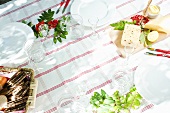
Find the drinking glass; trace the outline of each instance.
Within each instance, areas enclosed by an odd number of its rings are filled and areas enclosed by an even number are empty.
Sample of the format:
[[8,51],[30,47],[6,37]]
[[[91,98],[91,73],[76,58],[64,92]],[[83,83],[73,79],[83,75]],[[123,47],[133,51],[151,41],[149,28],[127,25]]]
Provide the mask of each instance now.
[[59,110],[58,108],[59,113],[85,113],[85,109],[81,103],[77,102],[75,98],[72,94],[68,93],[64,94],[63,94],[61,98],[60,98],[58,102]]
[[124,46],[124,51],[126,56],[125,63],[126,64],[128,65],[128,62],[130,57],[134,51],[135,50],[135,46]]
[[51,39],[50,37],[49,39],[47,35],[45,38],[44,36],[44,41],[42,43],[45,50],[46,51],[52,50],[50,49],[53,48],[54,45],[52,40]]
[[83,23],[83,20],[81,16],[77,14],[72,14],[68,16],[67,17],[67,22],[66,20],[67,24],[66,22],[68,33],[69,31],[69,36],[74,39],[80,38],[84,36],[84,31],[82,23]]
[[33,71],[39,71],[37,65],[35,64],[42,62],[45,58],[45,53],[42,43],[41,44],[40,40],[36,39],[31,39],[27,41],[25,45],[24,49],[29,61],[28,61],[30,66],[35,70]]
[[35,40],[32,45],[31,45],[27,48],[26,52],[30,60],[34,62],[35,63],[39,63],[44,60],[45,56],[45,52],[41,42],[39,41],[41,40]]
[[44,39],[42,43],[45,50],[46,51],[47,51],[51,48],[53,47],[53,42],[49,37],[48,39],[49,35],[50,29],[49,29],[47,24],[42,25],[44,26],[39,26],[41,27],[40,30],[41,34],[43,35],[43,39]]
[[114,88],[115,88],[122,94],[126,94],[130,89],[133,85],[133,76],[131,72],[130,72],[128,67],[124,65],[119,65],[121,66],[118,66],[114,72],[112,79],[112,81]]
[[89,18],[88,21],[91,26],[92,32],[91,38],[93,39],[98,38],[99,38],[99,34],[96,32],[96,28],[99,21],[98,17],[94,17],[96,16]]
[[73,90],[71,91],[75,91],[71,93],[75,95],[75,98],[77,98],[76,101],[77,102],[81,103],[84,107],[87,107],[89,104],[89,100],[87,96],[86,95],[88,89],[88,85],[86,81],[84,80],[78,83],[73,83],[69,85],[72,87],[67,87]]

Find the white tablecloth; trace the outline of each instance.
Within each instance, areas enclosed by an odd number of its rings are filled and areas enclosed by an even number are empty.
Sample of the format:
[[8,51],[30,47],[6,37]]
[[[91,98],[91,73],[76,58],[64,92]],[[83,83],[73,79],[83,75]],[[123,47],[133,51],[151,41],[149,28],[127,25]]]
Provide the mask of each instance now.
[[[89,28],[85,27],[85,35],[78,39],[72,39],[69,37],[61,43],[57,43],[54,47],[47,51],[47,55],[45,60],[37,65],[39,72],[36,72],[35,78],[39,81],[36,99],[36,104],[34,109],[30,109],[28,113],[57,113],[57,103],[65,88],[69,86],[71,87],[73,83],[75,83],[82,79],[87,79],[90,86],[87,93],[88,97],[92,95],[94,91],[100,91],[101,88],[106,90],[106,92],[110,93],[109,90],[111,82],[111,77],[115,68],[116,68],[116,63],[122,59],[117,52],[117,48],[115,44],[111,42],[111,40],[108,34],[109,30],[114,29],[107,25],[105,25],[98,28],[98,32],[101,38],[93,40],[90,39],[91,32]],[[55,11],[58,9],[61,0],[14,0],[0,6],[0,26],[12,22],[20,22],[24,20],[32,21],[34,24],[38,23],[37,19],[40,14],[44,11],[50,8]],[[148,1],[138,0],[113,0],[113,2],[116,6],[116,11],[114,15],[111,23],[127,18],[129,18],[134,15],[141,12],[145,7]],[[134,72],[137,67],[143,60],[151,58],[152,57],[144,55],[145,49],[130,57],[130,64]],[[30,67],[28,64],[28,59],[25,54],[5,64],[1,64],[1,65],[25,67]],[[170,13],[169,4],[170,6],[170,0],[153,0],[152,4],[158,4],[161,8],[161,15],[166,15]],[[157,107],[150,103],[146,101],[142,105],[139,110],[133,112],[142,113],[140,112],[149,113],[156,113]],[[167,49],[169,44],[168,45],[169,38],[154,45],[154,47],[159,47]],[[63,15],[67,15],[70,13],[69,10],[71,2]],[[62,16],[61,12],[55,15],[55,18],[58,18]],[[162,113],[167,113],[169,112],[162,111]],[[53,58],[49,60],[52,56]]]

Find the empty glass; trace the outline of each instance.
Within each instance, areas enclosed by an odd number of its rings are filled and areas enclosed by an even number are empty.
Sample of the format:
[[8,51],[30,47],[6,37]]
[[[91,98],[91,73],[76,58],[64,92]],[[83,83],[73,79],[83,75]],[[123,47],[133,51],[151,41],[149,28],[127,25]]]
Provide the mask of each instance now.
[[[51,50],[49,49],[53,47],[53,41],[49,38],[48,38],[50,33],[50,29],[49,29],[47,24],[42,25],[44,26],[39,26],[41,27],[40,30],[41,33],[43,37],[42,39],[44,39],[42,43],[44,48],[46,51]],[[40,38],[40,37],[39,36],[39,38]]]
[[33,39],[28,41],[27,42],[25,48],[24,48],[27,55],[30,61],[34,62],[35,63],[39,63],[44,60],[45,56],[45,52],[42,44],[40,41],[41,40],[35,39],[36,40]]
[[84,36],[84,31],[82,23],[83,23],[83,20],[81,16],[77,14],[72,14],[68,16],[67,17],[67,24],[66,22],[68,33],[69,31],[69,36],[74,39],[80,38]]
[[115,70],[114,69],[114,73],[112,77],[112,83],[114,87],[115,88],[122,94],[126,94],[133,85],[133,73],[131,72],[130,71],[128,67],[128,66],[125,65],[124,62],[119,62]]
[[135,48],[135,46],[124,46],[124,50],[126,57],[125,64],[128,64],[129,59],[133,52],[134,52]]
[[77,101],[76,100],[76,99],[72,94],[68,93],[64,94],[63,94],[61,98],[60,98],[58,102],[59,110],[58,108],[59,113],[85,113],[85,109],[83,105]]
[[92,16],[94,17],[89,18],[88,21],[91,26],[92,32],[91,38],[93,39],[98,38],[99,38],[99,34],[96,32],[96,28],[99,21],[98,17]]

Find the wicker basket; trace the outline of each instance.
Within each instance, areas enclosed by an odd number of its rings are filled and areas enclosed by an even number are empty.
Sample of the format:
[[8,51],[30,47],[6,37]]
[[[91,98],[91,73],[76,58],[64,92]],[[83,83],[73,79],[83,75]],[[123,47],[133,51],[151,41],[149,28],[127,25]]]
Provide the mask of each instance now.
[[[34,79],[34,73],[33,69],[27,68],[16,68],[6,67],[2,67],[1,69],[0,67],[0,71],[1,75],[3,72],[4,74],[7,73],[13,73],[11,72],[15,73],[20,71],[24,72],[28,72],[29,73],[29,77],[30,77],[28,81],[27,82],[29,83],[28,87],[29,85],[29,90],[25,92],[27,92],[26,95],[23,96],[27,96],[26,99],[27,99],[26,101],[26,105],[23,107],[25,107],[24,111],[25,109],[25,113],[27,113],[28,109],[33,108],[35,107],[36,93],[37,91],[38,81]],[[23,87],[25,83],[24,80],[25,78],[26,80],[26,77],[25,77],[22,82]],[[22,99],[22,97],[18,97],[21,99]],[[6,86],[3,87],[5,88],[8,86],[4,87]],[[10,80],[9,78],[8,82]],[[14,86],[13,90],[15,88]],[[8,100],[10,99],[8,98],[7,98]],[[0,92],[2,93],[1,90]],[[14,102],[13,100],[12,102]],[[18,111],[17,109],[16,111]],[[24,91],[24,88],[23,89]]]

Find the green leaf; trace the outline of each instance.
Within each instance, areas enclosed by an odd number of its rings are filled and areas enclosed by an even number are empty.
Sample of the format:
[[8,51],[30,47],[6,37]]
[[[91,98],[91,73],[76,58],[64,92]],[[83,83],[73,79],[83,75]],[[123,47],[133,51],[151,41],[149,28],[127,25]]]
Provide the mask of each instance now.
[[62,40],[59,36],[57,39],[61,44]]
[[132,102],[134,98],[131,94],[127,99],[128,104],[129,103],[133,103]]
[[142,99],[142,96],[139,94],[137,94],[136,97],[138,99]]
[[97,92],[94,92],[94,96],[96,97],[101,95]]
[[124,111],[125,113],[129,113],[131,112],[127,109],[124,109]]
[[64,35],[68,35],[68,32],[66,31],[63,32]]
[[61,35],[60,34],[61,38],[66,39],[66,36],[62,34]]
[[38,18],[38,22],[41,22],[43,20],[39,19]]
[[110,104],[114,103],[114,100],[112,99],[105,99],[104,102],[104,104]]
[[55,30],[54,35],[55,38],[56,36],[57,38],[58,34]]
[[64,20],[66,20],[66,17],[64,16],[61,18]]
[[101,89],[101,93],[102,97],[106,98],[106,92],[105,91]]
[[142,32],[139,38],[140,43],[144,43],[146,38],[145,35],[145,34],[146,33]]
[[27,24],[27,21],[26,20],[22,20],[22,23]]
[[37,39],[38,37],[39,36],[37,32],[34,32],[34,34],[36,37]]
[[27,25],[31,27],[32,26],[33,26],[32,22],[29,22]]
[[54,10],[53,12],[50,8],[48,11],[45,11],[40,15],[38,20],[39,22],[43,20],[46,22],[48,22],[52,20],[53,20],[54,12]]
[[53,41],[56,45],[57,41],[57,38],[54,37],[53,40]]
[[114,27],[114,30],[124,30],[125,24],[136,24],[134,22],[122,21],[124,20],[114,23],[110,24],[110,26]]
[[133,105],[134,104],[136,106],[140,106],[140,101],[138,99],[134,99]]
[[150,29],[149,29],[145,31],[144,31],[146,36],[150,33]]
[[43,35],[41,32],[40,33],[39,31],[39,35],[42,39]]
[[147,39],[145,40],[147,45],[149,46],[147,47],[151,47],[153,43],[151,42]]

